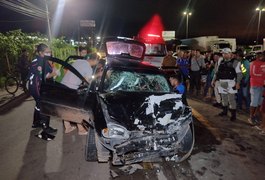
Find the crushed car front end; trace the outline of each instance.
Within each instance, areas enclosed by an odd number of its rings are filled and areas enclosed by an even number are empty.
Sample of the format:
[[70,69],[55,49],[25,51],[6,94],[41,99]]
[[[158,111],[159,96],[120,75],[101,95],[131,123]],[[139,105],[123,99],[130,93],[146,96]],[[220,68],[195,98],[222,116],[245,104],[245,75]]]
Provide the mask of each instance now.
[[[166,160],[170,160],[178,162],[182,161],[188,157],[194,145],[194,137],[192,115],[191,108],[183,104],[181,100],[181,95],[173,94],[166,94],[162,95],[153,95],[145,96],[143,101],[130,100],[130,110],[124,111],[124,114],[120,113],[117,115],[112,111],[113,107],[115,109],[119,106],[121,110],[125,106],[124,102],[121,98],[115,99],[116,103],[111,102],[109,99],[101,102],[102,103],[107,124],[107,128],[102,129],[100,140],[102,145],[111,151],[113,156],[113,165],[119,165],[128,164],[145,161],[150,161],[152,162],[157,161],[162,157],[166,158]],[[123,116],[122,124],[118,118]],[[124,120],[125,116],[128,116],[128,121]],[[140,99],[135,94],[134,99]],[[120,96],[116,94],[115,97]]]

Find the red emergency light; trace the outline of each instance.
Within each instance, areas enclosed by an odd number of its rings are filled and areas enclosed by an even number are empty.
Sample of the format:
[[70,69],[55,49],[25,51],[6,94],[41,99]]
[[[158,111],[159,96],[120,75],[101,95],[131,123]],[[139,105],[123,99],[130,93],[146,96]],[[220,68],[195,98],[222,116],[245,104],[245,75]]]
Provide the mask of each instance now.
[[163,38],[162,37],[162,32],[164,29],[164,27],[161,18],[158,14],[155,14],[151,19],[140,31],[137,37],[137,39],[143,42],[144,43],[159,44],[163,44],[164,42]]

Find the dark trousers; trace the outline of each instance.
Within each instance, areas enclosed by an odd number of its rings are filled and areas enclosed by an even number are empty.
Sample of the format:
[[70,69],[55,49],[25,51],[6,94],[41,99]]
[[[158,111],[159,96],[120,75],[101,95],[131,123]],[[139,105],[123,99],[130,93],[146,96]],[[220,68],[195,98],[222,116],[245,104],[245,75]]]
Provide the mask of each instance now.
[[[211,73],[208,73],[207,76],[206,85],[205,83],[204,92],[204,97],[207,95],[208,91],[211,86],[211,80],[212,82]],[[209,95],[212,96],[212,95],[213,94]]]
[[49,125],[50,117],[42,114],[40,112],[40,96],[38,88],[34,86],[29,86],[29,90],[30,94],[34,99],[35,101],[35,105],[33,119],[33,125],[37,125],[39,124],[43,126],[43,128],[49,127]]
[[190,79],[191,77],[190,82],[190,93],[193,93],[194,89],[195,86],[197,92],[196,93],[198,94],[200,90],[200,86],[201,76],[200,71],[190,71]]
[[21,72],[20,76],[21,74],[21,79],[23,90],[26,90],[26,84],[28,76],[28,72],[24,71],[25,72]]
[[245,101],[245,105],[246,109],[249,109],[250,107],[250,89],[249,84],[248,84],[244,86],[243,86],[242,82],[240,85],[240,89],[238,90],[237,97],[237,105],[238,105],[240,109],[242,109],[243,101]]

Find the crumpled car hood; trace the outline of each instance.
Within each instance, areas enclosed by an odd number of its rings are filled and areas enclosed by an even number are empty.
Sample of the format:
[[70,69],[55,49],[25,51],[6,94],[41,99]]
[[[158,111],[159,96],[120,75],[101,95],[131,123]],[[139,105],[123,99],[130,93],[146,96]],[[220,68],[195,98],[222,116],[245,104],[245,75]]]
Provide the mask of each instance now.
[[109,93],[101,95],[102,101],[106,105],[110,118],[126,128],[131,131],[134,130],[165,130],[167,125],[177,120],[182,114],[184,110],[183,105],[181,98],[181,95],[172,93],[164,94],[157,94],[140,92],[117,92],[115,93]]

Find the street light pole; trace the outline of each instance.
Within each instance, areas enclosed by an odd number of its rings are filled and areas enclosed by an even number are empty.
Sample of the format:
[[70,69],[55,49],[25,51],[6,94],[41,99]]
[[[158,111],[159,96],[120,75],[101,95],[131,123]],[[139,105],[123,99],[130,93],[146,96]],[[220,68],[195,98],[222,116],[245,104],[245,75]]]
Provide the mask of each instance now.
[[186,38],[188,38],[188,29],[189,27],[188,28],[189,22],[189,16],[193,15],[192,14],[191,12],[187,11],[186,11],[183,13],[186,17]]
[[51,42],[51,29],[49,15],[48,4],[47,0],[45,0],[46,12],[47,24],[48,28],[48,32],[49,42]]
[[260,23],[261,19],[261,15],[262,11],[265,11],[265,8],[262,8],[262,9],[258,7],[257,9],[256,7],[256,12],[257,10],[259,14],[258,17],[258,23],[257,32],[257,36],[256,43],[258,44],[259,37]]

